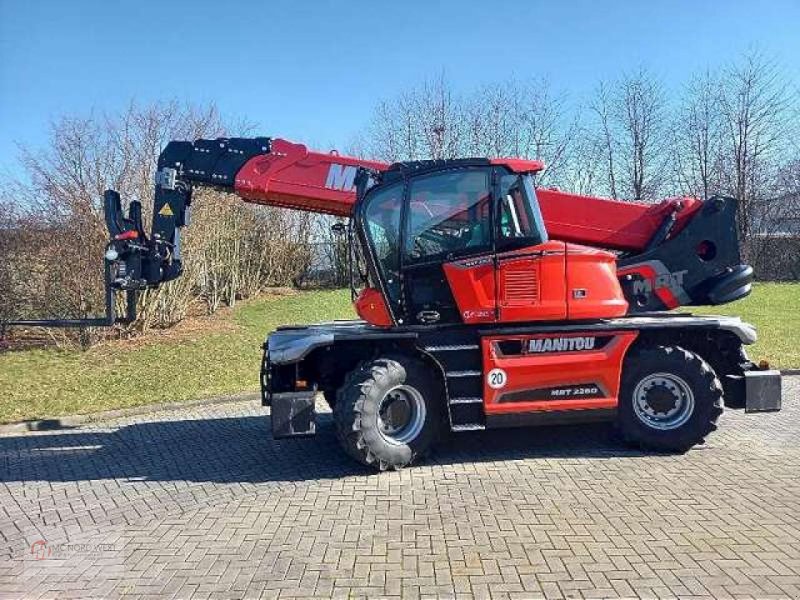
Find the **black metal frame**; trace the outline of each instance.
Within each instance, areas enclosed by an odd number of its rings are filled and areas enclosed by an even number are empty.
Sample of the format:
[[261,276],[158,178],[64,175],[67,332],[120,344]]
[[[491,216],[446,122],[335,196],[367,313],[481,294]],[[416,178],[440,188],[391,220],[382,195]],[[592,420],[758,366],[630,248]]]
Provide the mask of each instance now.
[[[643,252],[618,258],[617,265],[620,269],[644,264],[659,265],[666,269],[667,287],[678,287],[685,296],[681,303],[686,306],[714,305],[728,303],[746,296],[751,292],[753,279],[753,268],[741,262],[740,247],[737,236],[738,202],[732,197],[714,196],[708,199],[680,232],[670,237],[680,207],[667,215]],[[643,286],[641,277],[626,275],[620,281],[626,300],[630,303],[630,313],[641,313],[668,309],[650,286]],[[707,244],[714,252],[704,258],[699,251],[700,244]],[[682,278],[673,286],[668,283],[677,274]]]
[[116,313],[115,298],[116,291],[112,285],[112,263],[105,259],[104,264],[105,296],[105,315],[101,317],[94,317],[70,319],[20,319],[0,321],[0,333],[4,333],[5,329],[9,327],[38,327],[61,328],[107,327],[117,324],[125,324],[133,322],[136,318],[137,295],[135,290],[126,290],[126,311],[124,316],[118,317]]

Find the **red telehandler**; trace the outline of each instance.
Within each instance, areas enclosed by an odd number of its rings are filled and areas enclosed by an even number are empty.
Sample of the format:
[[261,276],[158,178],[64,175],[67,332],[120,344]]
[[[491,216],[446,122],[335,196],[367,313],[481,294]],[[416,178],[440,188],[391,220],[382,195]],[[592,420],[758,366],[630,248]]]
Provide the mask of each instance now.
[[671,313],[675,307],[728,303],[751,292],[752,268],[741,263],[736,230],[736,201],[728,197],[670,199],[651,205],[575,195],[535,186],[535,176],[544,166],[536,161],[484,158],[383,163],[309,151],[305,146],[274,138],[224,138],[168,143],[159,158],[151,234],[144,232],[140,203],[131,200],[126,218],[119,195],[110,189],[103,198],[111,238],[106,254],[108,313],[101,323],[114,323],[114,292],[128,293],[128,320],[134,317],[135,293],[181,275],[180,228],[187,224],[193,186],[210,186],[233,192],[246,201],[348,217],[351,287],[359,320],[281,327],[266,338],[261,375],[263,404],[270,406],[274,437],[306,436],[315,434],[315,397],[321,392],[332,409],[337,435],[345,451],[358,461],[383,470],[408,466],[429,451],[443,432],[561,422],[614,419],[627,442],[658,451],[684,452],[715,430],[723,405],[752,412],[781,409],[781,374],[752,364],[742,347],[755,341],[755,329],[737,318]]

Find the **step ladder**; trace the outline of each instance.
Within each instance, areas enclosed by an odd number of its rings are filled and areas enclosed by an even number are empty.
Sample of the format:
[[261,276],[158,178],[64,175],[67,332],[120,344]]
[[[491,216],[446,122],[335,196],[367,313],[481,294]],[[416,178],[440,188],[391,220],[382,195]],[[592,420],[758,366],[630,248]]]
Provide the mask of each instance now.
[[482,365],[480,346],[476,344],[431,345],[424,348],[433,355],[444,368],[449,394],[448,408],[451,430],[457,432],[481,430],[485,429],[485,417],[482,394],[483,390]]

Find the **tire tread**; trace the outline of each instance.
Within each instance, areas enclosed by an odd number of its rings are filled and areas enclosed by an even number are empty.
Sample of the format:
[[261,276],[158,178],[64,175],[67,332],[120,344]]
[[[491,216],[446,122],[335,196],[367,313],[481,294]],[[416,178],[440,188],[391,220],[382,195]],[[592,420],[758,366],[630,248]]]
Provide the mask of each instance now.
[[[364,403],[374,386],[383,387],[400,375],[403,369],[408,370],[418,365],[413,361],[409,361],[407,357],[385,357],[363,361],[345,376],[344,382],[337,392],[337,398],[333,413],[336,433],[339,443],[348,455],[362,464],[377,467],[380,471],[402,468],[422,457],[426,451],[412,450],[412,458],[406,463],[392,463],[384,459],[379,459],[370,449],[364,437],[361,425],[361,415],[364,410]],[[434,439],[439,437],[436,429]],[[429,405],[429,411],[433,408]]]
[[[626,361],[626,366],[633,364],[646,363],[660,364],[665,358],[669,359],[676,355],[683,361],[686,371],[698,373],[704,382],[708,398],[702,401],[710,402],[707,415],[695,425],[697,429],[692,439],[680,439],[668,440],[657,436],[643,437],[640,428],[626,427],[622,421],[618,421],[622,436],[625,442],[634,447],[644,450],[687,452],[693,445],[704,443],[707,436],[718,428],[718,421],[723,412],[723,388],[720,380],[709,364],[699,355],[680,346],[657,345],[635,351]],[[623,382],[621,388],[624,394],[628,385],[632,385],[623,373]],[[696,402],[702,399],[696,397]],[[624,401],[628,401],[627,396]]]

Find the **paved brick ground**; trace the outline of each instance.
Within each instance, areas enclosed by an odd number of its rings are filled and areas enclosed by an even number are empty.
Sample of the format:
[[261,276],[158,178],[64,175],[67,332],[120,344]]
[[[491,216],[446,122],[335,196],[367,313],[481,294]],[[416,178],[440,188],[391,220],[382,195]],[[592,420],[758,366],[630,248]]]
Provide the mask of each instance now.
[[337,448],[329,418],[324,418],[316,440],[274,442],[267,433],[269,421],[261,409],[246,402],[160,413],[66,431],[0,438],[0,596],[7,597],[375,597],[379,596],[574,597],[637,596],[800,597],[800,380],[788,381],[783,413],[757,416],[728,411],[708,445],[683,456],[648,456],[619,447],[607,425],[462,434],[447,442],[431,463],[398,473],[370,474],[347,461]]

